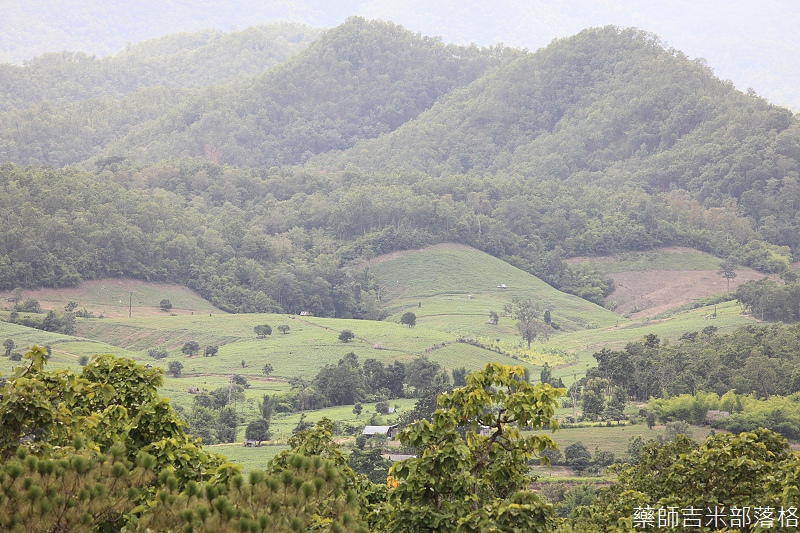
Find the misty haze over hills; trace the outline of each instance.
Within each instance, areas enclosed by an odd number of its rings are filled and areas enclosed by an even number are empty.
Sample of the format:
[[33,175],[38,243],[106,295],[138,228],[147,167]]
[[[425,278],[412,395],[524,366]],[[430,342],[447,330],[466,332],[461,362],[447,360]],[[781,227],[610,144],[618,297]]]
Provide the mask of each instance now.
[[434,3],[417,0],[394,2],[383,0],[341,0],[332,2],[279,0],[255,3],[238,0],[224,0],[219,2],[176,0],[164,2],[143,1],[123,6],[107,0],[51,2],[37,1],[21,3],[3,0],[0,4],[0,61],[20,62],[45,52],[78,51],[101,55],[112,54],[130,44],[169,33],[193,31],[211,27],[226,30],[277,21],[294,21],[317,27],[335,27],[351,15],[389,20],[426,35],[440,35],[445,42],[485,45],[497,43],[534,50],[546,45],[553,39],[574,34],[587,27],[608,25],[633,26],[657,34],[667,44],[684,52],[691,58],[704,57],[720,78],[732,80],[739,90],[753,89],[774,103],[800,110],[800,70],[794,60],[796,50],[800,49],[800,4],[786,0],[750,1],[710,0],[702,3],[678,0],[654,3],[629,0],[590,0],[530,1],[506,0],[491,3],[447,0]]

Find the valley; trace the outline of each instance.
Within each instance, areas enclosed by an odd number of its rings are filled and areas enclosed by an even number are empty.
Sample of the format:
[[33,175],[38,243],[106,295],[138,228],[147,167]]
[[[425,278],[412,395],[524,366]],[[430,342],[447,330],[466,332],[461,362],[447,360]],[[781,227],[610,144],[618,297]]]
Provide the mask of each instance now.
[[326,31],[289,23],[163,36],[98,59],[79,51],[49,54],[18,65],[0,65],[0,487],[0,531],[322,531],[330,532],[606,531],[646,521],[648,508],[791,507],[798,490],[800,419],[800,120],[790,111],[715,75],[713,66],[636,27],[594,26],[535,50],[447,43],[390,22],[353,17]]
[[[43,306],[62,307],[71,300],[104,318],[78,319],[75,337],[43,332],[0,322],[0,337],[13,339],[19,347],[35,343],[53,346],[52,366],[76,368],[79,356],[108,352],[167,370],[169,361],[178,360],[183,364],[181,378],[167,377],[162,391],[174,404],[189,410],[193,402],[190,387],[208,390],[226,386],[234,374],[249,380],[240,412],[246,420],[257,415],[256,404],[264,394],[288,393],[290,377],[312,376],[327,364],[334,364],[348,351],[362,359],[374,358],[387,364],[424,355],[448,370],[460,367],[478,371],[488,361],[527,367],[537,377],[546,361],[554,374],[568,386],[597,363],[591,355],[603,348],[622,347],[651,333],[672,341],[688,331],[697,331],[713,323],[722,333],[752,322],[733,301],[718,304],[716,320],[705,319],[712,306],[684,310],[686,296],[672,280],[692,279],[703,282],[716,259],[688,249],[667,249],[649,253],[646,259],[632,253],[596,264],[621,276],[649,275],[663,281],[662,292],[676,297],[664,305],[675,312],[659,319],[646,315],[626,317],[557,290],[531,275],[482,252],[463,245],[447,244],[378,256],[356,267],[370,270],[380,285],[389,316],[383,321],[353,320],[281,314],[226,314],[177,285],[157,285],[131,280],[101,280],[86,282],[73,289],[42,289],[23,293],[23,298],[39,297]],[[515,296],[528,296],[552,311],[552,320],[560,326],[550,337],[536,341],[528,351],[521,342],[513,320],[502,309]],[[272,424],[275,449],[280,450],[303,413],[312,422],[325,417],[348,424],[365,423],[365,419],[353,414],[351,405],[276,416]],[[216,357],[182,355],[181,347],[190,340],[220,347]],[[557,432],[556,441],[567,445],[584,438],[584,432],[604,434],[605,427]],[[218,448],[254,466],[259,450],[238,450],[237,445]],[[627,443],[598,436],[598,448],[622,456]],[[410,309],[418,316],[415,328],[407,328],[398,323],[402,314]],[[256,339],[253,327],[266,322],[275,330],[267,339]],[[132,292],[135,305],[130,319],[118,299]],[[146,354],[152,346],[164,347],[170,356],[156,361]],[[353,330],[356,338],[345,345],[336,337],[344,329]],[[493,344],[493,350],[458,341],[465,337]],[[170,313],[159,310],[157,303],[164,297],[175,303]],[[414,399],[395,400],[401,411],[413,408]],[[498,325],[486,324],[491,309],[501,315]],[[0,360],[0,371],[8,375],[15,363]],[[572,415],[572,408],[559,409],[559,419]],[[262,367],[269,362],[275,371],[264,377]],[[281,323],[291,327],[285,335],[274,329]],[[244,440],[244,424],[238,429],[237,440]],[[633,425],[628,432],[649,432]],[[667,267],[673,276],[661,276]],[[714,296],[710,290],[697,296]],[[720,281],[710,289],[725,286]],[[375,406],[367,403],[367,414]]]

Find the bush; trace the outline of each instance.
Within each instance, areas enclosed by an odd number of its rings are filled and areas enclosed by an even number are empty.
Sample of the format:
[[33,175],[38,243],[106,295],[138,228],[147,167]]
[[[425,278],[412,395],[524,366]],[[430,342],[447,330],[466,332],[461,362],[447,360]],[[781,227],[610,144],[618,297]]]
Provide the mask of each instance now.
[[161,347],[159,348],[150,348],[147,353],[150,357],[158,360],[163,359],[168,357],[168,352],[165,348]]
[[264,338],[272,334],[272,328],[266,324],[261,324],[263,325],[258,325],[254,327],[254,331],[258,338]]
[[163,311],[167,311],[171,310],[173,306],[172,305],[169,299],[163,299],[160,301],[159,308]]
[[169,374],[176,378],[180,378],[183,367],[183,364],[178,361],[171,361],[168,365],[168,374]]
[[571,467],[579,473],[583,472],[590,464],[592,460],[591,454],[585,446],[579,440],[564,449],[565,463]]
[[185,343],[181,349],[181,352],[189,356],[196,354],[200,350],[200,346],[198,342],[192,340]]
[[245,433],[245,439],[253,441],[264,441],[270,439],[269,422],[262,418],[260,418],[250,423],[246,426]]
[[42,313],[43,311],[38,300],[31,298],[24,301],[21,305],[17,304],[14,309],[19,312],[32,313]]
[[355,334],[350,330],[345,329],[341,331],[338,337],[339,340],[346,343],[355,338]]
[[231,381],[235,384],[240,385],[245,388],[249,388],[250,386],[248,380],[243,376],[239,375],[236,375],[232,376]]
[[375,408],[376,412],[384,415],[389,413],[389,405],[387,401],[383,401],[376,403]]

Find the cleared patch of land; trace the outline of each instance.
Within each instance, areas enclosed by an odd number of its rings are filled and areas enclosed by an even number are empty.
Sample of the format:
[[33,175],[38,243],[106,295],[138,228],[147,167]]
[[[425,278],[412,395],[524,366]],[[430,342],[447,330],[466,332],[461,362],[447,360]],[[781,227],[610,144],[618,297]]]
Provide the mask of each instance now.
[[642,252],[630,252],[613,256],[572,258],[569,262],[577,264],[586,263],[593,265],[614,280],[617,288],[606,298],[607,306],[634,318],[652,317],[691,304],[699,299],[735,291],[738,286],[748,281],[761,279],[766,276],[752,269],[740,268],[736,270],[736,278],[728,281],[719,274],[721,260],[709,254],[687,248],[674,247]]
[[[79,310],[84,308],[98,316],[102,315],[109,318],[134,317],[166,315],[170,313],[179,314],[224,313],[189,289],[180,285],[155,283],[123,278],[115,279],[92,280],[81,282],[77,287],[53,288],[44,288],[33,290],[22,290],[21,295],[22,299],[32,298],[37,299],[43,308],[61,310],[71,301],[77,302]],[[0,291],[0,301],[10,310],[12,291]],[[173,307],[168,313],[163,311],[158,307],[162,299],[168,299]]]
[[622,272],[609,274],[616,284],[616,290],[606,299],[615,304],[618,311],[629,313],[632,318],[651,317],[690,304],[698,299],[737,290],[738,286],[748,281],[762,279],[764,275],[756,271],[748,269],[737,272],[737,277],[730,282],[730,291],[727,282],[715,271],[704,270],[694,271],[678,271],[656,270],[641,272]]

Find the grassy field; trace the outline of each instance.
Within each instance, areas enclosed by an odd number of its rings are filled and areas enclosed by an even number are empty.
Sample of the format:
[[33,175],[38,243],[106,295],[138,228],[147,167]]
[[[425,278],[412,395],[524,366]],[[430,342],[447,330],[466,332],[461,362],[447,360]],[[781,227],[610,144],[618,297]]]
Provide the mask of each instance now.
[[[371,357],[389,363],[395,360],[407,361],[423,353],[447,369],[464,367],[471,371],[481,369],[487,361],[525,365],[535,377],[546,360],[554,369],[553,373],[568,385],[596,364],[592,354],[604,347],[620,348],[651,333],[673,341],[686,331],[696,331],[712,325],[724,332],[751,321],[733,301],[718,305],[716,320],[705,320],[709,308],[677,312],[661,319],[627,319],[602,307],[554,290],[540,280],[489,255],[462,246],[444,245],[375,260],[369,267],[380,282],[382,297],[394,313],[385,321],[363,321],[271,314],[226,315],[207,304],[179,300],[180,291],[170,292],[168,297],[181,305],[204,310],[173,315],[161,312],[113,318],[78,319],[76,337],[34,330],[0,321],[0,339],[12,338],[20,351],[32,343],[51,345],[53,368],[78,367],[78,358],[99,353],[112,353],[165,369],[171,360],[184,364],[182,378],[167,377],[161,392],[176,405],[189,410],[193,402],[189,387],[211,390],[227,386],[234,373],[247,377],[250,386],[236,408],[248,421],[257,415],[257,403],[264,395],[289,391],[288,379],[299,375],[310,380],[323,365],[336,364],[345,353],[353,351],[361,361]],[[523,346],[512,318],[503,315],[503,307],[515,296],[529,297],[552,310],[553,319],[562,328],[549,338],[535,342],[529,351]],[[595,446],[621,457],[631,434],[656,435],[659,431],[638,427],[562,429],[554,438],[563,448],[580,439],[592,452]],[[708,268],[711,260],[705,253],[691,252],[628,254],[613,264],[629,269],[643,267]],[[327,417],[345,424],[366,424],[375,406],[365,404],[365,412],[358,418],[348,406],[305,412],[307,422]],[[278,453],[272,447],[255,449],[233,446],[224,448],[232,459],[254,468],[270,454]],[[109,306],[123,284],[97,282],[81,294]],[[300,414],[279,414],[272,420],[272,432],[283,443],[300,420]],[[136,283],[144,302],[163,294],[164,286]],[[201,344],[201,354],[188,358],[180,349],[190,339]],[[417,314],[417,326],[411,329],[399,324],[399,317],[408,310]],[[170,354],[166,359],[155,361],[146,354],[150,347],[164,347]],[[274,333],[265,339],[255,338],[254,326],[269,323]],[[0,357],[0,372],[7,376],[17,364]],[[337,339],[343,329],[352,330],[357,337],[346,344]],[[400,412],[413,408],[414,400],[393,400]],[[202,348],[208,345],[220,346],[216,357],[203,357]],[[485,324],[491,309],[501,314],[499,325]],[[261,372],[266,362],[275,368],[269,377]],[[291,327],[287,335],[277,332],[280,323]],[[485,348],[495,345],[516,358]],[[479,346],[458,341],[462,338],[474,339]],[[92,310],[92,300],[83,300],[80,304]],[[244,425],[237,436],[243,440]]]
[[488,327],[485,322],[491,309],[501,314],[505,305],[515,296],[530,298],[552,312],[553,320],[567,330],[580,330],[593,323],[603,326],[613,325],[619,316],[601,307],[576,297],[557,291],[541,280],[501,260],[474,249],[457,245],[439,245],[381,260],[369,267],[381,286],[384,297],[393,311],[389,319],[397,321],[404,312],[410,310],[417,314],[419,324],[429,323],[440,330],[475,335],[516,335],[513,322],[509,319],[501,322],[501,328]]
[[682,248],[672,249],[654,250],[639,252],[629,252],[618,254],[612,257],[575,259],[570,262],[583,263],[589,263],[603,273],[612,273],[636,271],[665,270],[680,270],[684,271],[691,270],[719,270],[721,260],[709,254],[695,250]]
[[[20,294],[24,298],[34,298],[40,301],[45,309],[63,309],[71,300],[78,304],[78,309],[84,308],[98,316],[102,314],[106,317],[128,317],[130,312],[133,317],[169,315],[158,308],[162,299],[168,299],[173,306],[169,313],[182,314],[223,313],[221,311],[189,289],[180,285],[153,283],[129,279],[87,280],[76,287],[58,288],[45,288],[37,290],[25,290]],[[0,291],[0,301],[5,301],[11,295],[11,291]]]
[[[613,452],[616,458],[625,459],[630,438],[640,435],[646,440],[655,439],[659,436],[664,436],[665,426],[656,426],[649,430],[646,424],[633,425],[604,427],[606,426],[581,427],[561,429],[550,435],[562,451],[567,447],[576,442],[580,442],[584,444],[590,453],[594,454],[596,449],[608,452]],[[702,442],[709,434],[712,428],[704,426],[692,426],[690,429],[691,437]]]
[[257,447],[245,447],[241,442],[236,444],[214,445],[208,447],[211,452],[224,456],[231,462],[241,465],[245,474],[255,469],[264,469],[267,463],[276,455],[285,450],[290,448],[285,445],[265,445]]

